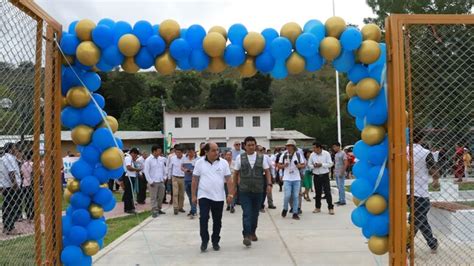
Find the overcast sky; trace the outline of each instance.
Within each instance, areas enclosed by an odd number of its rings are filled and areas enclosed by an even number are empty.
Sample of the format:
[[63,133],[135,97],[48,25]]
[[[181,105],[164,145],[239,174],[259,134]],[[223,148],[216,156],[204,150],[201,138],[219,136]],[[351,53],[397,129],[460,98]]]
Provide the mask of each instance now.
[[[279,30],[284,23],[293,21],[302,25],[310,19],[318,19],[323,22],[333,14],[332,0],[223,0],[208,0],[204,1],[196,0],[37,0],[35,1],[64,26],[65,31],[71,21],[88,18],[96,22],[103,18],[111,18],[115,20],[122,20],[133,23],[139,20],[146,20],[155,25],[165,19],[174,19],[184,28],[194,24],[200,24],[207,29],[215,25],[220,25],[227,28],[234,23],[243,23],[249,31],[260,31],[265,28],[270,27]],[[363,18],[375,16],[364,0],[335,0],[335,7],[336,15],[345,19],[347,23],[363,25]]]

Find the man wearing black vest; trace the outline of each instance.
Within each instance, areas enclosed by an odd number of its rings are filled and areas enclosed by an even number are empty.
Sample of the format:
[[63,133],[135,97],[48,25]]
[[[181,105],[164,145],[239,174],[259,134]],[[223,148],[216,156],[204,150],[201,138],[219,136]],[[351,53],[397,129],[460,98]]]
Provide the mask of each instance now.
[[243,213],[243,244],[248,247],[250,246],[252,241],[257,241],[256,230],[258,222],[258,218],[263,196],[265,184],[267,193],[272,190],[272,185],[268,162],[264,158],[263,154],[257,154],[256,149],[257,144],[255,138],[251,137],[248,137],[244,139],[245,152],[238,156],[237,157],[234,164],[234,180],[236,180],[240,188],[239,195]]

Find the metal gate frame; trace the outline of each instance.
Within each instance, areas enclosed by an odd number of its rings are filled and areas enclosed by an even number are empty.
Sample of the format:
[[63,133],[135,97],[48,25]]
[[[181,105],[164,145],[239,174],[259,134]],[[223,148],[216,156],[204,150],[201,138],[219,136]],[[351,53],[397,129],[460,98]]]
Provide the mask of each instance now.
[[[389,209],[390,207],[389,261],[390,265],[414,265],[414,255],[412,251],[407,262],[406,245],[407,247],[407,225],[406,172],[408,168],[406,153],[406,126],[413,127],[413,117],[407,117],[405,111],[407,107],[405,100],[407,96],[405,90],[411,95],[411,79],[406,80],[405,70],[408,70],[408,76],[410,76],[410,60],[405,60],[406,56],[404,48],[406,44],[403,34],[406,25],[415,24],[474,24],[474,15],[417,15],[395,14],[388,17],[385,22],[387,51],[388,83],[389,88],[388,93],[388,102],[389,114],[388,125],[389,147],[390,190]],[[407,106],[410,110],[412,106]],[[415,230],[412,226],[410,230]]]

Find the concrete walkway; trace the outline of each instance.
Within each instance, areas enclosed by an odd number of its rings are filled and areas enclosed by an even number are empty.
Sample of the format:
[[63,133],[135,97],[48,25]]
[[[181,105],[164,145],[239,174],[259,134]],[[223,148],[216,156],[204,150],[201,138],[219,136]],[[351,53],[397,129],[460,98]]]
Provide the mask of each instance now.
[[[138,226],[111,244],[94,257],[94,265],[387,265],[388,259],[387,255],[379,257],[371,254],[367,247],[366,241],[359,229],[352,225],[350,215],[354,206],[348,197],[348,205],[336,208],[336,216],[328,215],[325,203],[323,203],[323,213],[313,214],[314,202],[303,202],[303,213],[300,221],[281,217],[283,193],[275,186],[273,195],[277,206],[277,210],[268,210],[260,215],[257,233],[259,241],[253,243],[251,247],[247,248],[242,245],[241,209],[238,205],[234,214],[225,211],[223,218],[223,226],[221,234],[221,250],[217,252],[212,250],[211,245],[206,253],[200,253],[199,222],[198,218],[191,220],[184,214],[172,215],[172,208],[166,210],[167,214],[154,219],[148,218]],[[185,209],[190,209],[186,204]]]

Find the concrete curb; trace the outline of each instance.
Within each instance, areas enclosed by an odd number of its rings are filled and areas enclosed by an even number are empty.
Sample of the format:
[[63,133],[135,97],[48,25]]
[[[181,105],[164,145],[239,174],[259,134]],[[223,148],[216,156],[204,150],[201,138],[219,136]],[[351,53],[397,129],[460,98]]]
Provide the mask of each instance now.
[[149,223],[154,219],[150,216],[144,220],[139,224],[115,240],[107,246],[101,250],[92,258],[94,263],[96,262],[113,250],[116,247],[126,240],[132,235],[136,232],[138,231]]

